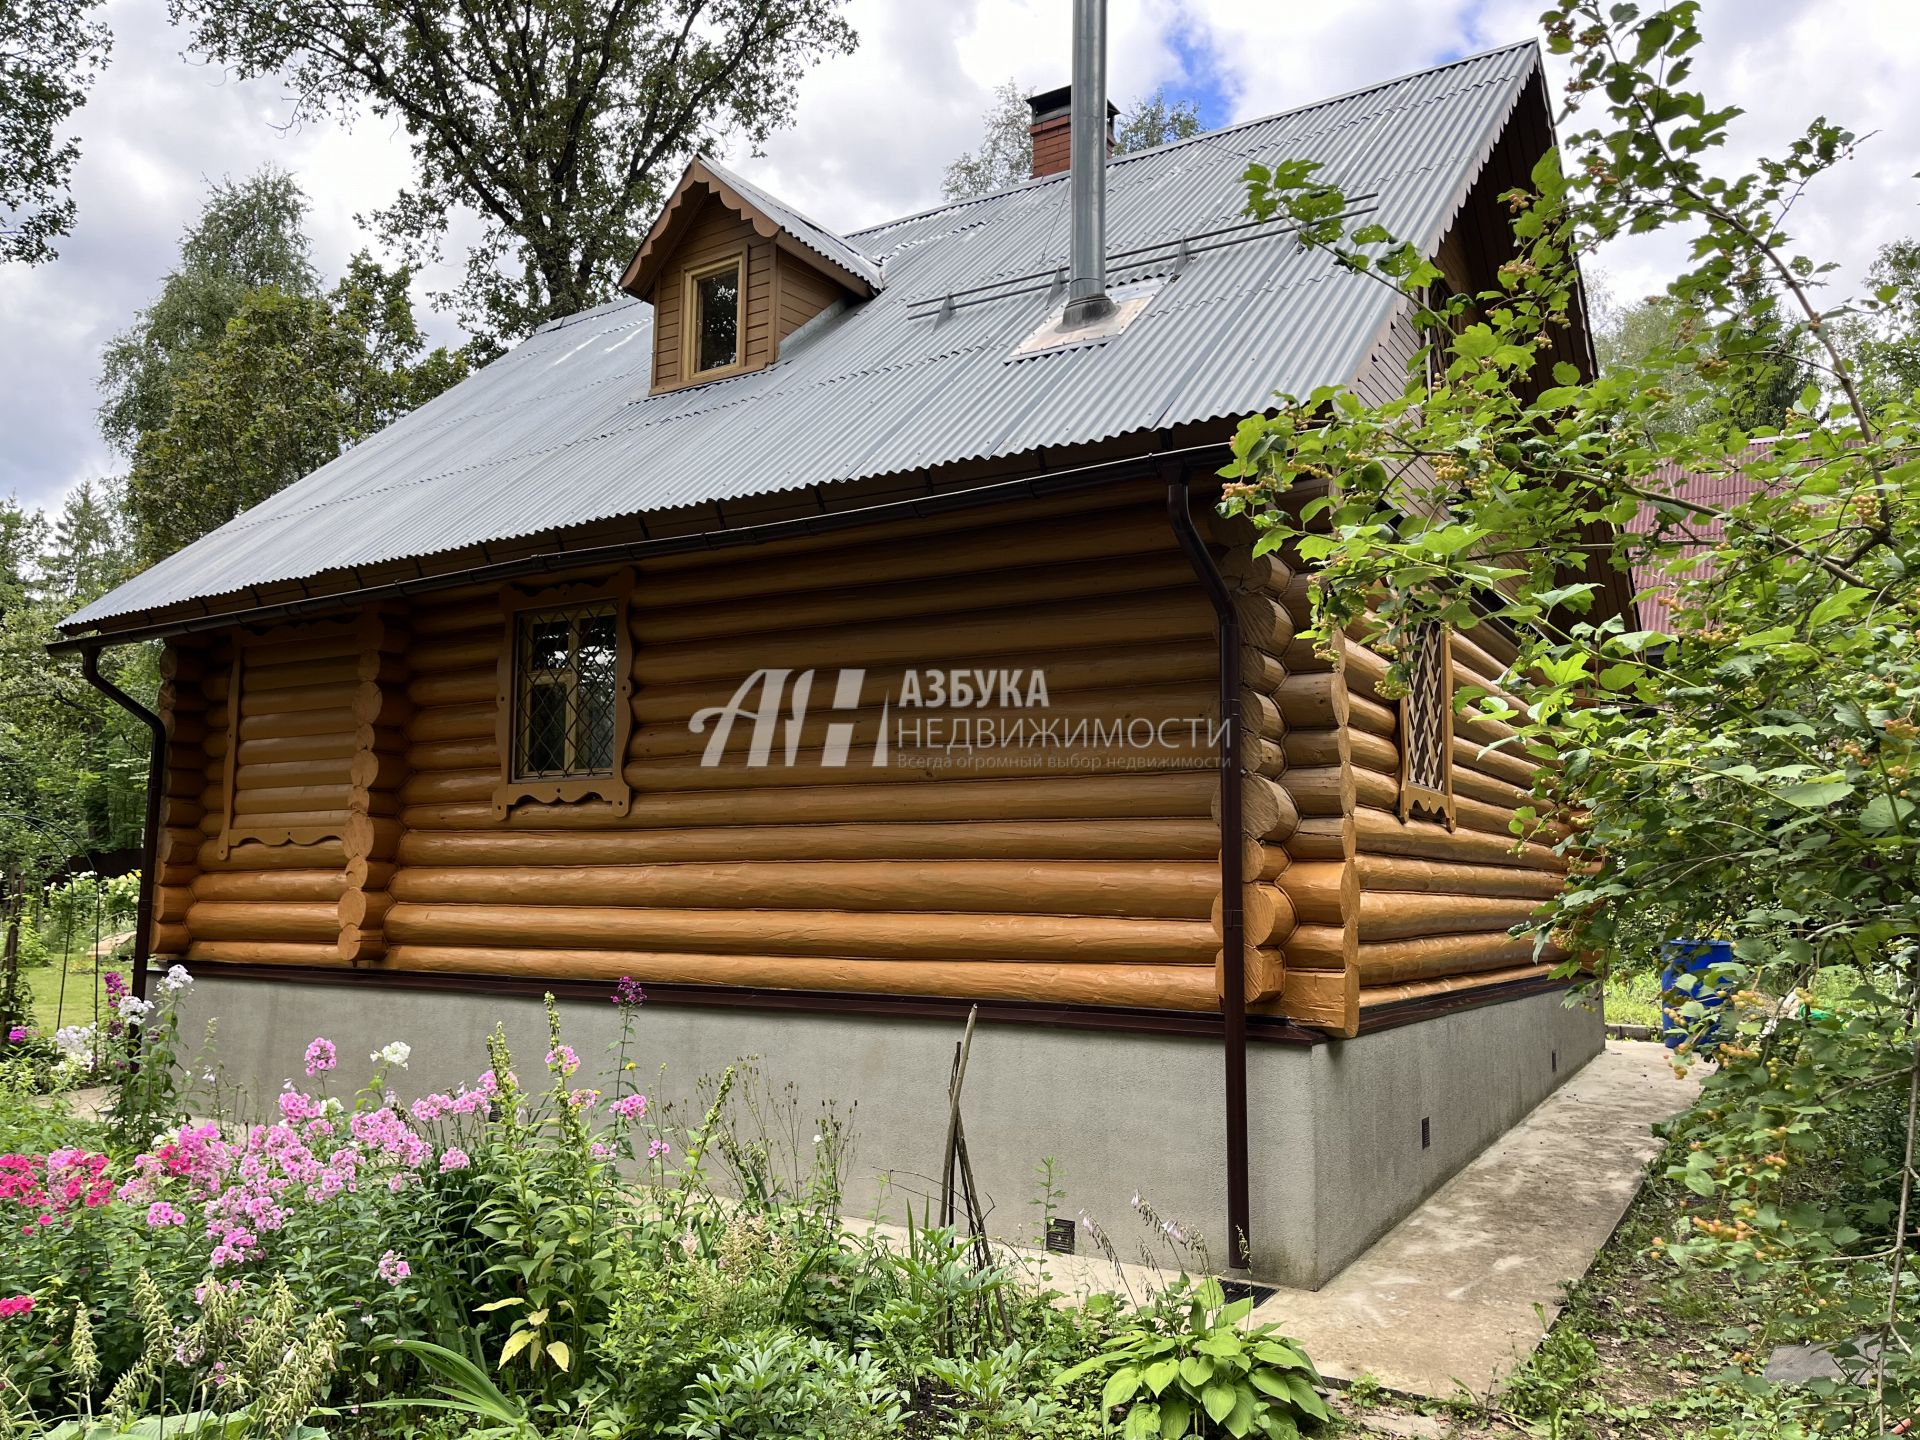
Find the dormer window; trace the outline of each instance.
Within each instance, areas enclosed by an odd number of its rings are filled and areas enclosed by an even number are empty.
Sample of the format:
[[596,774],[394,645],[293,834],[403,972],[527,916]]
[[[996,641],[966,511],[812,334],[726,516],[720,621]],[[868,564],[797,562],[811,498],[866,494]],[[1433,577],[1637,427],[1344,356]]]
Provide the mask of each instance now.
[[711,378],[715,373],[734,369],[740,364],[740,340],[744,325],[744,256],[735,256],[719,263],[687,272],[684,312],[692,320],[688,328],[689,355],[685,373],[694,378]]
[[778,360],[782,343],[819,316],[876,294],[884,283],[880,265],[855,247],[709,160],[692,161],[621,279],[621,288],[654,306],[651,395],[761,371]]

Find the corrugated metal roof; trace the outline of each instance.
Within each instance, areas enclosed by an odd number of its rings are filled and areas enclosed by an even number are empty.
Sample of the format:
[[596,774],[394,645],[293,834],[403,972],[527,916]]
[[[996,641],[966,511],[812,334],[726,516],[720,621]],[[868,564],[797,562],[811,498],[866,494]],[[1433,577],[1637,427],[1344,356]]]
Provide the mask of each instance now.
[[[69,618],[64,629],[265,585],[630,515],[1082,443],[1257,412],[1278,392],[1299,394],[1355,376],[1396,303],[1390,291],[1277,233],[1191,257],[1123,334],[1104,344],[1008,360],[1057,299],[1038,289],[929,317],[927,303],[958,290],[1063,265],[1068,243],[1069,180],[1060,174],[850,234],[851,257],[884,269],[887,288],[783,347],[778,363],[761,371],[649,398],[651,308],[621,299],[545,326],[489,367]],[[1540,60],[1532,43],[1497,50],[1283,114],[1116,159],[1108,177],[1109,250],[1117,254],[1219,228],[1242,219],[1248,161],[1309,158],[1350,195],[1373,194],[1374,217],[1396,234],[1438,242]],[[1171,273],[1164,263],[1112,267],[1113,283]],[[741,181],[787,224],[833,236]]]
[[706,159],[701,162],[713,176],[760,210],[800,243],[826,259],[862,278],[877,292],[884,284],[881,267],[846,240],[715,161]]

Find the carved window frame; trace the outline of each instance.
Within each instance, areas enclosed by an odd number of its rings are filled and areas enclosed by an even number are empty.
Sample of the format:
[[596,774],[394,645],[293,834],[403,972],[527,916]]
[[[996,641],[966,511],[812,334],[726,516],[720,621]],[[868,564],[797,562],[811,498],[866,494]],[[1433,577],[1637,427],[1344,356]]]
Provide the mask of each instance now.
[[1403,823],[1416,818],[1437,819],[1451,830],[1457,825],[1452,760],[1454,733],[1453,710],[1453,670],[1449,627],[1441,622],[1422,624],[1410,642],[1407,695],[1399,702],[1399,816]]
[[[747,369],[748,293],[748,253],[744,247],[711,262],[686,268],[683,272],[681,314],[681,385],[701,384],[740,373]],[[735,357],[731,363],[703,370],[698,368],[700,336],[700,282],[730,270],[736,275],[736,324]]]
[[[630,630],[631,572],[622,572],[606,580],[544,587],[506,586],[501,596],[503,626],[497,667],[496,732],[499,766],[492,807],[495,819],[506,820],[515,805],[523,803],[564,804],[600,799],[610,804],[618,816],[629,813],[633,791],[624,774],[632,728],[633,644]],[[610,774],[520,777],[517,773],[518,738],[514,720],[519,711],[518,636],[520,617],[528,611],[562,610],[611,603],[615,644],[612,755]]]

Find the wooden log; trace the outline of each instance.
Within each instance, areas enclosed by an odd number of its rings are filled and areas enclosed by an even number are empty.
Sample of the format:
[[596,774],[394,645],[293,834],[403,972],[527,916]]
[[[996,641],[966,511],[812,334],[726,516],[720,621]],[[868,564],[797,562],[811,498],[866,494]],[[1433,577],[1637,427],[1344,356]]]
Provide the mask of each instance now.
[[218,841],[205,841],[197,852],[195,865],[203,871],[237,872],[242,871],[337,870],[347,863],[342,841],[336,837],[314,843],[294,845],[268,845],[256,842],[236,843],[224,859],[218,855]]
[[[1277,886],[1255,883],[1242,886],[1242,914],[1245,943],[1250,946],[1280,946],[1295,926],[1294,913],[1287,894]],[[1225,937],[1223,903],[1216,887],[1210,903],[1210,922],[1216,937]]]
[[352,754],[340,754],[319,759],[260,762],[248,762],[243,756],[235,772],[236,790],[252,791],[298,787],[327,787],[336,792],[350,783],[353,764]]
[[[508,820],[532,829],[685,828],[719,825],[765,825],[887,821],[971,821],[1118,818],[1191,818],[1208,813],[1219,787],[1212,771],[1128,775],[1062,775],[1039,784],[1027,779],[948,779],[939,784],[818,786],[776,790],[664,792],[652,794],[623,817],[602,801],[586,801],[566,806],[525,806]],[[492,823],[491,806],[470,803],[406,807],[399,818],[407,829],[478,829]],[[1253,776],[1247,783],[1278,791],[1274,782]]]
[[788,541],[749,567],[735,556],[707,556],[704,570],[673,573],[654,560],[640,566],[646,603],[662,608],[689,609],[732,604],[757,596],[784,600],[809,591],[894,582],[926,582],[945,576],[971,576],[996,567],[1038,566],[1167,554],[1174,544],[1164,514],[1129,508],[1084,516],[1070,527],[1036,525],[1007,511],[996,524],[973,523],[941,540],[938,546],[911,545],[904,548],[886,543],[878,530],[866,532],[854,543],[843,542],[830,553],[805,556]]
[[309,684],[271,690],[258,688],[243,678],[240,711],[242,720],[255,717],[282,716],[329,710],[352,704],[357,687],[351,684]]
[[1340,677],[1331,673],[1289,674],[1272,696],[1289,734],[1296,730],[1338,730],[1349,723],[1350,697]]
[[1455,735],[1452,745],[1451,756],[1455,772],[1471,770],[1502,779],[1523,790],[1530,789],[1540,766],[1533,758],[1514,748],[1494,750]]
[[[298,763],[352,762],[355,727],[345,727],[321,733],[243,740],[237,755],[238,766],[252,768]],[[213,758],[224,758],[225,738],[221,736],[220,755]],[[214,747],[209,746],[210,757]]]
[[[1468,829],[1449,832],[1444,826],[1421,821],[1402,821],[1392,812],[1362,807],[1355,812],[1354,844],[1358,853],[1374,853],[1469,863],[1512,866],[1564,873],[1565,861],[1548,847],[1536,842],[1521,844],[1516,836],[1491,834]],[[1331,837],[1337,844],[1338,837],[1317,828],[1306,838],[1308,847],[1322,846]],[[1296,837],[1295,854],[1303,854]]]
[[267,713],[243,717],[240,727],[242,751],[249,742],[266,739],[315,736],[350,737],[360,724],[351,705],[343,704],[332,707],[292,712]]
[[334,904],[311,902],[224,902],[196,901],[189,912],[186,925],[195,939],[220,940],[262,940],[333,941],[338,929]]
[[1256,555],[1252,546],[1230,550],[1219,557],[1216,562],[1221,574],[1241,590],[1262,592],[1276,599],[1285,593],[1294,579],[1294,573],[1280,557],[1272,552]]
[[[1348,762],[1357,770],[1390,778],[1397,789],[1400,767],[1399,749],[1392,738],[1357,729],[1346,731]],[[1320,761],[1319,763],[1338,763],[1334,761]],[[1302,764],[1313,763],[1302,760]]]
[[504,619],[497,611],[489,623],[451,635],[418,641],[409,653],[409,660],[416,676],[436,675],[445,672],[475,672],[489,669],[497,664],[505,640]]
[[156,860],[161,864],[197,863],[203,836],[197,826],[163,826],[156,840]]
[[[868,665],[897,664],[939,668],[969,665],[984,657],[1005,658],[1009,665],[1028,653],[1113,646],[1117,640],[1132,643],[1183,640],[1199,642],[1213,638],[1213,615],[1194,585],[1115,599],[1060,604],[1037,614],[987,611],[936,620],[877,621],[860,627],[853,651]],[[738,681],[773,659],[793,669],[840,666],[849,656],[850,637],[845,631],[767,631],[744,641],[659,646],[646,653],[645,673],[655,684]]]
[[1299,923],[1339,926],[1359,910],[1361,876],[1353,864],[1341,861],[1313,861],[1292,864],[1280,872],[1274,883],[1287,895]]
[[1356,952],[1356,943],[1351,927],[1342,925],[1298,924],[1289,936],[1284,947],[1289,971],[1312,970],[1342,970],[1350,967]]
[[399,859],[407,866],[586,866],[692,862],[900,860],[930,862],[944,859],[1111,860],[1217,860],[1218,828],[1212,821],[1197,818],[1186,820],[1138,819],[1121,826],[1071,820],[783,825],[671,830],[546,831],[522,828],[410,829],[399,843]]
[[973,911],[1186,919],[1207,918],[1218,890],[1218,870],[1210,863],[949,860],[941,861],[852,860],[661,865],[405,868],[395,877],[390,893],[405,902],[745,909],[835,909],[857,911]]
[[1536,917],[1542,901],[1529,897],[1374,890],[1362,890],[1358,914],[1359,938],[1363,945],[1373,941],[1459,933],[1506,930]]
[[1289,768],[1281,781],[1301,816],[1336,816],[1346,813],[1354,805],[1359,777],[1356,773],[1338,766]]
[[1364,853],[1354,860],[1360,885],[1370,891],[1399,891],[1438,894],[1522,897],[1543,900],[1556,896],[1566,883],[1563,876],[1555,871],[1518,868],[1507,864],[1465,863]]
[[[1299,823],[1299,812],[1290,793],[1281,783],[1260,775],[1242,776],[1242,830],[1248,838],[1282,843],[1290,837]],[[1217,824],[1219,820],[1219,786],[1207,775],[1210,808]]]
[[1348,704],[1350,724],[1354,730],[1390,738],[1396,735],[1398,730],[1398,713],[1396,708],[1359,695],[1350,695]]
[[256,870],[200,873],[193,881],[191,895],[192,900],[262,902],[298,901],[329,902],[337,900],[347,886],[346,876],[336,870]]
[[[1285,972],[1283,951],[1276,947],[1258,947],[1250,945],[1244,950],[1243,967],[1243,988],[1246,1001],[1249,1005],[1278,996],[1281,992]],[[1223,999],[1226,993],[1225,972],[1225,952],[1224,948],[1216,953],[1216,994]]]
[[643,983],[711,984],[737,987],[1010,1000],[1209,1012],[1217,1010],[1214,965],[1124,964],[1006,964],[993,961],[935,961],[698,954],[595,949],[527,951],[511,947],[457,947],[390,942],[386,968],[407,971],[516,975],[610,982],[626,974]]
[[396,902],[390,894],[350,888],[343,891],[336,905],[337,924],[343,931],[350,929],[362,932],[379,932],[385,917]]
[[225,941],[196,941],[184,950],[188,963],[338,967],[349,963],[339,956],[335,943]]
[[497,723],[497,704],[490,689],[485,702],[442,706],[418,710],[409,722],[408,735],[413,743],[460,740],[485,740],[491,744],[495,739]]
[[1248,643],[1282,658],[1294,636],[1293,624],[1285,608],[1274,599],[1259,593],[1242,593],[1235,596],[1235,609],[1243,636]]
[[[1533,936],[1511,937],[1503,934],[1482,932],[1363,943],[1359,946],[1355,964],[1362,985],[1378,985],[1509,967],[1534,960],[1536,942]],[[1557,953],[1550,948],[1547,957],[1558,959]]]
[[1554,962],[1535,965],[1523,965],[1466,975],[1403,983],[1363,987],[1358,994],[1362,1012],[1392,1004],[1442,995],[1467,992],[1551,976],[1555,968]]
[[433,741],[414,741],[405,752],[405,765],[413,771],[479,770],[498,772],[500,761],[497,743],[492,735]]
[[[1016,605],[1040,606],[1098,596],[1127,595],[1194,584],[1187,559],[1171,548],[1170,537],[1163,537],[1159,551],[1134,556],[1123,566],[1108,557],[1023,569],[988,568],[945,579],[912,578],[894,583],[780,595],[776,612],[782,629],[864,626],[877,618],[928,617]],[[661,603],[648,595],[648,603],[635,609],[629,628],[638,645],[649,647],[699,640],[727,640],[758,633],[765,628],[765,606],[725,602],[694,606]]]
[[1509,815],[1518,808],[1534,804],[1531,796],[1508,782],[1463,766],[1455,766],[1452,771],[1452,781],[1456,799],[1463,797],[1488,805]]
[[150,954],[153,958],[182,956],[187,953],[192,938],[187,924],[155,922],[150,929]]
[[154,893],[154,919],[163,924],[176,924],[184,921],[194,898],[194,891],[186,887],[156,885]]
[[1351,970],[1312,972],[1289,968],[1285,971],[1281,994],[1277,1001],[1266,1002],[1261,1008],[1287,1017],[1302,1025],[1324,1029],[1333,1034],[1350,1038],[1358,1033],[1359,997],[1357,978]]
[[1290,867],[1293,861],[1284,844],[1272,845],[1249,839],[1245,841],[1242,868],[1243,877],[1248,882],[1272,883]]
[[1243,645],[1240,652],[1243,684],[1265,695],[1272,696],[1287,679],[1285,668],[1275,657],[1254,646]]
[[384,926],[389,942],[452,946],[506,944],[536,949],[574,948],[755,953],[769,949],[795,955],[922,959],[998,959],[1008,962],[1211,963],[1218,941],[1208,921],[1007,914],[871,913],[811,910],[730,911],[609,907],[398,903],[386,914]]
[[355,814],[350,816],[342,829],[341,839],[345,856],[350,861],[359,858],[391,860],[404,828],[402,821],[391,817]]
[[407,700],[420,709],[495,702],[498,690],[497,663],[473,670],[417,674],[408,682],[405,692]]

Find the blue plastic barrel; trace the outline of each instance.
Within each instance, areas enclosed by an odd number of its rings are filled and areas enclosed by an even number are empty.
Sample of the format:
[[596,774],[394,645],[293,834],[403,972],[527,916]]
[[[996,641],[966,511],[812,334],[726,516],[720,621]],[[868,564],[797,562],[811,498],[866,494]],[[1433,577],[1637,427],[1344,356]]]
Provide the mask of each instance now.
[[1669,961],[1660,978],[1663,1043],[1670,1049],[1677,1048],[1695,1033],[1696,1023],[1681,1012],[1689,1002],[1698,1001],[1708,1013],[1708,1023],[1699,1031],[1695,1047],[1698,1052],[1709,1055],[1722,1038],[1719,1012],[1736,982],[1729,976],[1712,977],[1708,973],[1713,966],[1731,964],[1734,959],[1732,943],[1724,940],[1670,940],[1664,943]]

